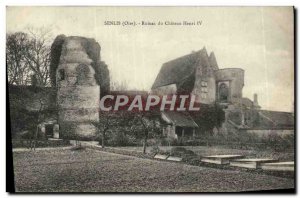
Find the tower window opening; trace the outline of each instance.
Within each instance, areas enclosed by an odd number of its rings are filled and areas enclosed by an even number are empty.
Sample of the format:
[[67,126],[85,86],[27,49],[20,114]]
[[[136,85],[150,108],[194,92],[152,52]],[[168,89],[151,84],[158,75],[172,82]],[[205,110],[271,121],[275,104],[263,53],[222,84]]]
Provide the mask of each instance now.
[[229,93],[229,89],[227,85],[225,83],[221,83],[219,87],[219,100],[222,102],[228,102]]
[[59,72],[59,80],[65,80],[65,73],[64,69],[60,69]]

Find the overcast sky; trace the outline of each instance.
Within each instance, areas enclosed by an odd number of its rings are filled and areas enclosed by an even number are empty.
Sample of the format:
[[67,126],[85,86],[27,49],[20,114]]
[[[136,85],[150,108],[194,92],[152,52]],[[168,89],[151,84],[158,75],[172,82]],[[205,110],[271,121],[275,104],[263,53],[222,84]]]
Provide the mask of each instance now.
[[[271,7],[267,8],[249,7],[224,8],[212,7],[158,7],[154,8],[106,7],[7,7],[7,32],[25,31],[27,26],[39,27],[43,26],[52,28],[53,39],[57,34],[91,37],[101,44],[101,59],[107,63],[114,81],[127,81],[129,88],[149,90],[163,63],[176,58],[201,49],[205,46],[208,52],[214,51],[220,68],[237,67],[245,69],[245,85],[243,91],[243,96],[252,99],[254,92],[258,94],[259,103],[264,109],[286,111],[292,111],[294,100],[294,90],[293,11],[292,7]],[[202,21],[202,26],[104,26],[104,20],[147,22],[170,21],[174,22],[191,21]]]

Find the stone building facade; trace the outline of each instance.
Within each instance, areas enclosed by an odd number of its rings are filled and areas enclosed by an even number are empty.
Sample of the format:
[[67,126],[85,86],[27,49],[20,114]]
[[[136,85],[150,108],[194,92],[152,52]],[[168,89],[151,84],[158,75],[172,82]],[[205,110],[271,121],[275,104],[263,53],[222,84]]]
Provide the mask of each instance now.
[[[196,96],[196,102],[205,105],[217,105],[221,106],[225,115],[225,119],[221,127],[216,127],[214,129],[222,132],[235,131],[259,130],[259,129],[275,131],[276,130],[294,130],[293,114],[286,112],[262,111],[258,103],[258,97],[255,93],[253,100],[243,97],[244,77],[245,73],[243,69],[239,68],[229,68],[219,69],[219,67],[214,52],[208,54],[205,48],[203,49],[167,62],[163,64],[154,82],[151,90],[151,94],[162,95],[177,94],[192,94]],[[171,134],[177,133],[176,124],[174,130]],[[286,123],[282,125],[277,124],[283,122],[279,120],[282,120]],[[200,123],[195,123],[200,127]],[[281,116],[272,116],[276,114]],[[201,133],[198,129],[198,134]],[[199,113],[201,113],[201,108]]]
[[197,102],[205,104],[212,104],[216,102],[228,104],[231,103],[238,103],[242,98],[242,91],[244,84],[244,70],[239,68],[233,68],[219,69],[215,56],[213,52],[208,55],[206,49],[204,48],[198,51],[176,59],[163,64],[161,69],[151,89],[151,93],[161,95],[176,93],[190,93],[197,96]]

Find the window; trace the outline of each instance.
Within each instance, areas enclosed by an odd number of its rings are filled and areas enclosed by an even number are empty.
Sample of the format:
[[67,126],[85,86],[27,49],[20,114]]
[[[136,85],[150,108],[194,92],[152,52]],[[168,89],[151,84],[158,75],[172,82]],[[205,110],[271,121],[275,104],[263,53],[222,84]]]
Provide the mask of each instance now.
[[64,69],[60,69],[59,72],[59,80],[65,80],[65,73]]
[[207,87],[202,87],[201,90],[201,92],[207,93],[208,91]]
[[205,81],[201,81],[201,86],[203,87],[207,87],[207,82]]
[[201,97],[205,99],[206,97],[206,93],[201,93]]

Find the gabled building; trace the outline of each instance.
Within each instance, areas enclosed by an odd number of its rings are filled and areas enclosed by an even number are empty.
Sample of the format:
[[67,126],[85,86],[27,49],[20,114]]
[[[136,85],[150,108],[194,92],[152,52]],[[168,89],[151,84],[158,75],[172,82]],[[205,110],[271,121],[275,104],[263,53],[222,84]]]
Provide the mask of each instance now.
[[[291,118],[292,114],[266,111],[262,111],[258,103],[258,97],[256,93],[254,96],[253,101],[248,98],[243,97],[244,77],[245,73],[243,69],[239,68],[229,68],[219,69],[219,67],[214,52],[208,54],[205,48],[203,49],[167,62],[163,64],[153,84],[151,91],[152,94],[160,95],[179,94],[192,94],[196,96],[196,102],[202,105],[216,105],[221,106],[225,115],[225,120],[221,127],[218,127],[220,131],[237,130],[255,128],[260,128],[258,120],[269,120],[270,123],[277,123],[277,125],[266,125],[266,128],[270,129],[274,129],[279,126],[284,129],[293,130],[294,128],[294,119]],[[201,129],[200,123],[196,123]],[[176,131],[174,128],[175,133],[183,133]],[[202,132],[198,130],[198,135]]]
[[244,84],[244,70],[239,68],[233,68],[219,69],[215,56],[213,52],[208,55],[206,49],[204,48],[198,51],[170,61],[163,64],[161,69],[152,87],[152,93],[162,95],[173,93],[190,93],[197,96],[197,102],[205,104],[212,104],[216,102],[227,104],[240,102],[242,98],[242,91]]

